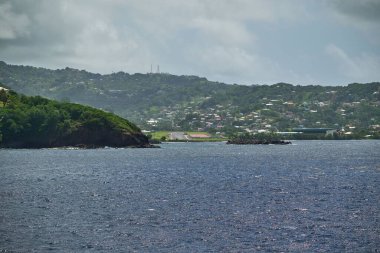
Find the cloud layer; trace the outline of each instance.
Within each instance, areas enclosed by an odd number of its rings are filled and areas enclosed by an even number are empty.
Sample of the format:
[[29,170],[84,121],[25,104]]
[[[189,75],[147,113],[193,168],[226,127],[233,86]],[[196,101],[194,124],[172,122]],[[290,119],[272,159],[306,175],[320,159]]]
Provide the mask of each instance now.
[[269,0],[162,0],[158,1],[148,0],[133,1],[111,0],[59,0],[55,1],[43,0],[2,0],[0,4],[0,60],[15,64],[28,64],[51,68],[63,68],[67,66],[102,73],[109,73],[114,71],[139,72],[149,72],[151,64],[159,65],[162,71],[177,74],[192,74],[205,76],[209,79],[231,83],[253,84],[272,83],[283,81],[299,84],[329,84],[336,85],[354,82],[378,81],[380,77],[380,40],[376,32],[379,28],[379,2],[375,0],[352,1],[348,0],[315,1]]

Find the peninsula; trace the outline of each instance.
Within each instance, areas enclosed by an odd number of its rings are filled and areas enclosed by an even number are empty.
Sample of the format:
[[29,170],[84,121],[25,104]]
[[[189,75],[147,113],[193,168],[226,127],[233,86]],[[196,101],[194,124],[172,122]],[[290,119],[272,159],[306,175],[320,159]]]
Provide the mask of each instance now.
[[54,101],[37,96],[29,97],[4,88],[3,87],[0,91],[0,148],[41,148],[64,147],[95,148],[108,146],[109,147],[153,147],[149,143],[148,139],[137,126],[125,119],[108,112],[82,105],[71,103]]

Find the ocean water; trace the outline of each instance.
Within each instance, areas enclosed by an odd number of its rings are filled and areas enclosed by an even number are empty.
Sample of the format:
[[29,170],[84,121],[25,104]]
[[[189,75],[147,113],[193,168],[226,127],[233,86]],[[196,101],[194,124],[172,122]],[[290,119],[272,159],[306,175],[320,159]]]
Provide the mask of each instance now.
[[295,141],[293,145],[242,146],[228,145],[224,143],[173,143],[163,144],[161,149],[105,149],[83,150],[50,149],[32,150],[0,150],[0,252],[380,252],[380,141]]

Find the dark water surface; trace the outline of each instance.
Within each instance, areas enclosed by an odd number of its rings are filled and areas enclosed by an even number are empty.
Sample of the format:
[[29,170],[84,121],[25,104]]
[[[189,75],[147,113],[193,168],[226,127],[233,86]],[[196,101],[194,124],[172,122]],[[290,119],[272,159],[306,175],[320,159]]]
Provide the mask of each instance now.
[[161,149],[29,150],[0,150],[0,252],[233,252],[379,252],[380,245],[380,141],[296,141],[295,145],[279,146],[237,146],[220,143],[180,143],[164,144]]

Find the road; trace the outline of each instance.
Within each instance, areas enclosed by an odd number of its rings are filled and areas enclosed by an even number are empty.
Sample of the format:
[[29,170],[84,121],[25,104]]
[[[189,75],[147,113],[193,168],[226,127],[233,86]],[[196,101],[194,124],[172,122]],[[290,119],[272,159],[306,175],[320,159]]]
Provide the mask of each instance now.
[[189,140],[189,137],[187,135],[186,136],[184,132],[171,132],[169,135],[169,139],[172,140]]

